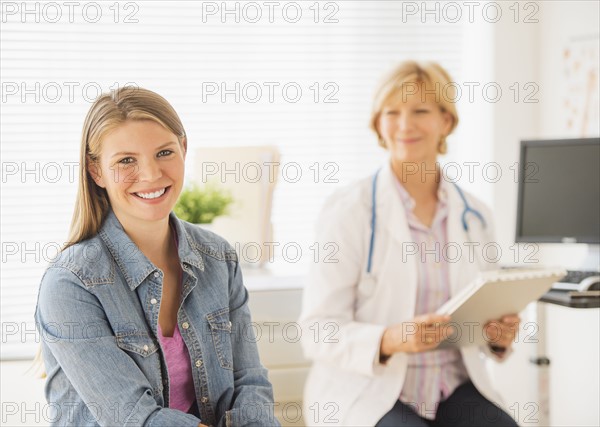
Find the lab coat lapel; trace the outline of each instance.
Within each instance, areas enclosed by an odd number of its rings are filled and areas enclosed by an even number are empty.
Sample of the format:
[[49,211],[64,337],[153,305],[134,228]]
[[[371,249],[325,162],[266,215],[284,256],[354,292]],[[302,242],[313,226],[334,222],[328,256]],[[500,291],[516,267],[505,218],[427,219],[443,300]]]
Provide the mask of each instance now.
[[[468,243],[470,240],[462,225],[462,214],[464,210],[464,204],[457,191],[454,185],[450,184],[448,187],[448,203],[449,207],[447,227],[447,244],[457,246],[460,251],[457,261],[449,260],[449,269],[450,291],[451,295],[455,295],[461,289],[468,284],[477,273],[476,263],[474,258],[473,262],[469,262],[469,251],[471,250]],[[479,236],[471,236],[475,241],[479,242]],[[474,250],[481,250],[481,246],[477,246]],[[454,252],[450,250],[446,253]]]
[[390,297],[394,304],[388,304],[391,310],[389,317],[392,323],[406,321],[414,316],[417,284],[417,266],[415,255],[406,255],[406,244],[412,241],[405,211],[394,182],[395,178],[390,165],[381,169],[377,189],[377,222],[382,225],[381,230],[385,230],[386,235],[379,238],[385,238],[385,245],[381,246],[386,248],[385,253],[379,255],[384,259],[380,282],[392,284]]
[[400,247],[411,240],[406,214],[397,190],[394,180],[396,179],[390,166],[381,169],[380,178],[378,185],[378,212],[381,212],[381,223],[386,225],[387,231]]

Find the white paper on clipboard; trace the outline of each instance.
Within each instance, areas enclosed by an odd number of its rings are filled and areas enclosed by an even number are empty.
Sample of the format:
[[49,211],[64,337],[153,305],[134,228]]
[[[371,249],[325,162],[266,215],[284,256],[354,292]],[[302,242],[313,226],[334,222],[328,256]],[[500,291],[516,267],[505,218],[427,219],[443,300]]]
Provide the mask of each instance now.
[[530,303],[538,299],[551,288],[553,284],[566,275],[566,270],[558,268],[541,268],[537,269],[496,270],[481,273],[473,282],[439,308],[435,313],[452,316],[449,324],[455,329],[454,333],[441,343],[437,348],[457,347],[486,344],[488,340],[483,332],[483,327],[488,321],[500,318],[504,315],[521,312]]

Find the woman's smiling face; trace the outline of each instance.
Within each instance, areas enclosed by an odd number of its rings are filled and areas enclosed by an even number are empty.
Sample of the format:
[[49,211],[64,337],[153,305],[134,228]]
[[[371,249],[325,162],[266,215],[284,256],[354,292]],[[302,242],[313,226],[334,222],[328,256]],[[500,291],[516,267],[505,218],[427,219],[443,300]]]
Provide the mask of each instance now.
[[97,185],[106,189],[113,211],[122,223],[130,225],[141,222],[150,222],[163,220],[168,217],[176,202],[182,189],[184,177],[184,162],[187,142],[180,143],[176,135],[156,122],[149,120],[130,120],[110,132],[101,142],[101,151],[97,164],[90,164],[89,170]]
[[427,97],[422,97],[420,90],[415,93],[407,95],[401,94],[389,100],[383,107],[378,124],[378,130],[390,153],[393,162],[409,162],[424,163],[434,162],[437,157],[440,140],[449,133],[452,122],[451,116],[442,110],[439,104]]

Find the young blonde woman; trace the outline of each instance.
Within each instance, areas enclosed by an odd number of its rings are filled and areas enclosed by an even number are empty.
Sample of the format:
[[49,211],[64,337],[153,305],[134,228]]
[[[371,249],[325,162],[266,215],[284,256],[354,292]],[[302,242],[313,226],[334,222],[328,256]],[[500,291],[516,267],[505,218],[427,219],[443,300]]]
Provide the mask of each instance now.
[[81,143],[79,188],[68,243],[47,269],[41,281],[35,318],[42,337],[42,353],[47,375],[46,393],[52,425],[92,426],[254,426],[279,425],[273,414],[273,395],[266,371],[260,363],[247,303],[248,299],[235,251],[219,236],[178,219],[172,211],[183,185],[187,139],[182,123],[171,105],[162,97],[150,91],[137,88],[124,88],[97,98],[85,119]]
[[[481,254],[469,255],[469,248],[479,250],[493,240],[492,214],[482,203],[447,180],[438,166],[438,156],[446,152],[446,138],[458,124],[451,80],[446,71],[435,63],[419,63],[410,61],[400,65],[384,80],[376,93],[371,122],[381,145],[389,151],[389,159],[378,172],[337,192],[326,202],[317,227],[319,240],[337,243],[336,262],[314,264],[305,289],[301,321],[305,328],[326,330],[317,339],[313,333],[302,336],[305,353],[314,363],[305,388],[305,413],[315,414],[315,423],[323,425],[372,426],[516,426],[514,422],[500,407],[500,400],[485,369],[486,358],[501,362],[508,356],[520,318],[509,313],[485,326],[493,338],[488,345],[441,349],[437,346],[452,333],[450,318],[434,314],[442,304],[467,285],[481,270],[494,266],[482,260]],[[462,248],[462,256],[457,256],[456,247]]]

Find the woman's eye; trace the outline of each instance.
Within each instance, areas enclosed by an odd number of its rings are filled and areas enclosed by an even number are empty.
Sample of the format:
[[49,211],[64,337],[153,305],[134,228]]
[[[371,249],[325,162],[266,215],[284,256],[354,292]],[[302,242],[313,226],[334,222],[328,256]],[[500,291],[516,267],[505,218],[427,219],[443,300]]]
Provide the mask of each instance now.
[[133,162],[134,161],[132,157],[129,157],[122,159],[117,163],[124,164],[129,164]]
[[427,113],[430,111],[426,109],[419,109],[415,111],[418,113]]
[[385,114],[388,115],[397,115],[398,113],[398,111],[394,110],[388,110],[390,111],[386,111]]
[[[136,160],[132,157],[127,157],[118,161],[119,164],[122,164],[127,165],[132,163]],[[168,149],[164,149],[166,150],[161,150],[158,154],[159,157],[162,157],[167,156],[173,153],[173,151]]]

